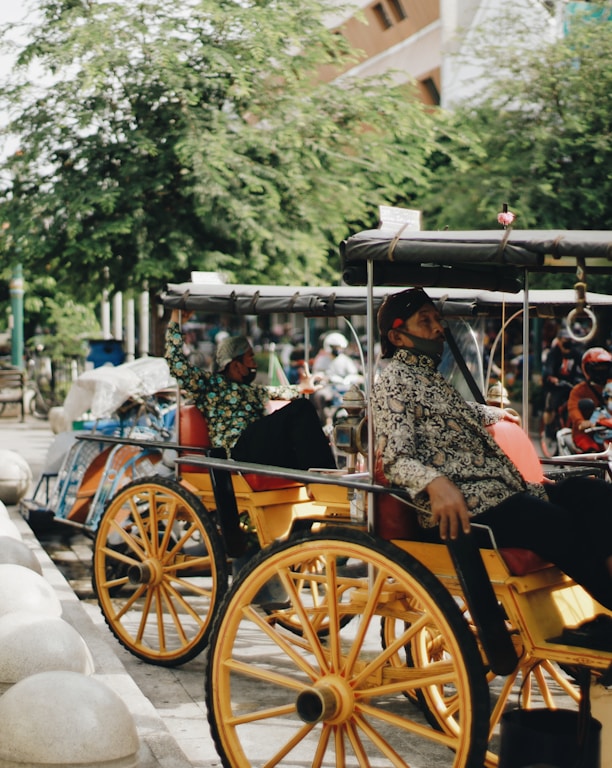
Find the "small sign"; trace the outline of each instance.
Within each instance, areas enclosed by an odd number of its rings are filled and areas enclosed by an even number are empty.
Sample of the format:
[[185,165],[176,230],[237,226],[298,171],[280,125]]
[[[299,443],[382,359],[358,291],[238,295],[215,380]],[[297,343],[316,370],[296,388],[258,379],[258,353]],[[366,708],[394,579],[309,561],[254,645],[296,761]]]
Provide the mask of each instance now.
[[219,272],[195,271],[191,271],[191,283],[213,285],[225,284],[227,282]]
[[421,231],[421,225],[422,213],[420,210],[381,205],[379,208],[379,228],[392,228],[396,229],[402,226],[405,230],[416,231]]

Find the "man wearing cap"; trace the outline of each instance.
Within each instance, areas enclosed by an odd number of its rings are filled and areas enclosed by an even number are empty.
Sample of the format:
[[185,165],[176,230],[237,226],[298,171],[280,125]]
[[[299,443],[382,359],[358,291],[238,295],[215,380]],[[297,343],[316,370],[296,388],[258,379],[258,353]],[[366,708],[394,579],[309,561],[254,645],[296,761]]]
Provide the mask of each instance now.
[[[499,408],[467,403],[436,369],[443,354],[444,331],[438,309],[422,289],[413,289],[388,296],[379,309],[378,318],[382,357],[391,359],[375,383],[372,402],[377,457],[388,483],[407,488],[417,509],[423,538],[430,541],[446,540],[471,531],[470,522],[477,516],[477,522],[492,528],[498,546],[527,548],[556,564],[604,605],[612,610],[612,486],[602,481],[575,477],[555,484],[527,483],[508,457],[501,451],[485,427],[506,417],[515,422],[516,417]],[[480,543],[482,528],[473,529]],[[490,546],[488,539],[483,537],[481,546]]]
[[[179,310],[173,310],[166,334],[166,357],[171,372],[180,386],[194,401],[207,420],[211,441],[214,447],[222,447],[234,459],[297,469],[320,468],[335,468],[335,462],[329,442],[321,429],[316,411],[310,401],[301,397],[301,386],[267,387],[253,383],[257,372],[253,350],[249,341],[242,336],[224,338],[217,347],[215,372],[207,372],[190,364],[184,355]],[[292,400],[289,404],[269,415],[266,414],[266,406],[270,398]]]

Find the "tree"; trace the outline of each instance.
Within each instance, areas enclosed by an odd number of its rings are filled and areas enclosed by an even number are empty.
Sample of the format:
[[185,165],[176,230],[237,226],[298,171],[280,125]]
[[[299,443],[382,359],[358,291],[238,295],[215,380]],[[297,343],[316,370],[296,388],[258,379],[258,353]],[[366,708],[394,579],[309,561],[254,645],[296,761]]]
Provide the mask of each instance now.
[[[562,38],[547,39],[545,28],[537,31],[538,45],[533,45],[533,29],[526,30],[521,18],[506,3],[506,13],[481,32],[471,52],[489,78],[480,91],[455,110],[453,120],[455,138],[448,141],[452,149],[435,170],[436,178],[431,189],[419,201],[428,213],[428,226],[464,229],[496,227],[496,215],[504,201],[517,213],[516,228],[612,229],[612,211],[607,203],[612,193],[612,111],[609,98],[612,87],[612,29],[610,3],[590,3],[588,13],[574,15]],[[511,30],[513,45],[500,45],[497,29]],[[456,136],[463,137],[462,147],[457,144]]]
[[353,230],[374,226],[378,204],[411,204],[428,182],[427,157],[438,147],[438,116],[422,106],[410,89],[392,87],[389,81],[322,81],[322,67],[340,71],[355,56],[343,38],[321,22],[329,8],[318,0],[189,0],[177,6],[160,0],[38,0],[38,19],[20,53],[15,72],[0,94],[2,103],[12,117],[8,130],[20,147],[3,165],[0,214],[11,227],[2,244],[10,259],[22,261],[25,270],[53,275],[60,287],[88,297],[97,294],[106,269],[111,291],[148,284],[154,290],[167,281],[187,279],[192,269],[228,271],[235,282],[310,283],[339,280],[337,244]]

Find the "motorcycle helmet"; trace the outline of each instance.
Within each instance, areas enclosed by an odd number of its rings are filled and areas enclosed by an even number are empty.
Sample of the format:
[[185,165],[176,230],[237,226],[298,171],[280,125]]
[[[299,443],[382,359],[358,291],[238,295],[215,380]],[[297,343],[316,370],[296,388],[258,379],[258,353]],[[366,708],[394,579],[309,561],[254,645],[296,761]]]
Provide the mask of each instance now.
[[331,353],[335,350],[345,350],[348,346],[348,342],[344,335],[339,332],[331,332],[325,336],[323,343],[323,347],[326,352]]
[[585,351],[582,357],[581,364],[582,369],[585,379],[588,383],[593,383],[603,387],[606,383],[610,375],[612,368],[612,356],[608,351],[601,347],[594,347]]

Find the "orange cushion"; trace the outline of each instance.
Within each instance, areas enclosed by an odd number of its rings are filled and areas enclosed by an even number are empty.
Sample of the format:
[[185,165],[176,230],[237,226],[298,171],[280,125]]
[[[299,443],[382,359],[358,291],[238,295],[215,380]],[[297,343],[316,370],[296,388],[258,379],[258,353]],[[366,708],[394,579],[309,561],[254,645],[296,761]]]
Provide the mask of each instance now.
[[507,420],[502,420],[493,425],[488,426],[487,429],[492,435],[499,446],[513,462],[527,482],[544,482],[545,479],[541,463],[531,439],[519,425]]
[[211,447],[211,443],[206,419],[197,407],[191,404],[182,406],[179,408],[179,443],[182,445],[201,448],[206,448]]

